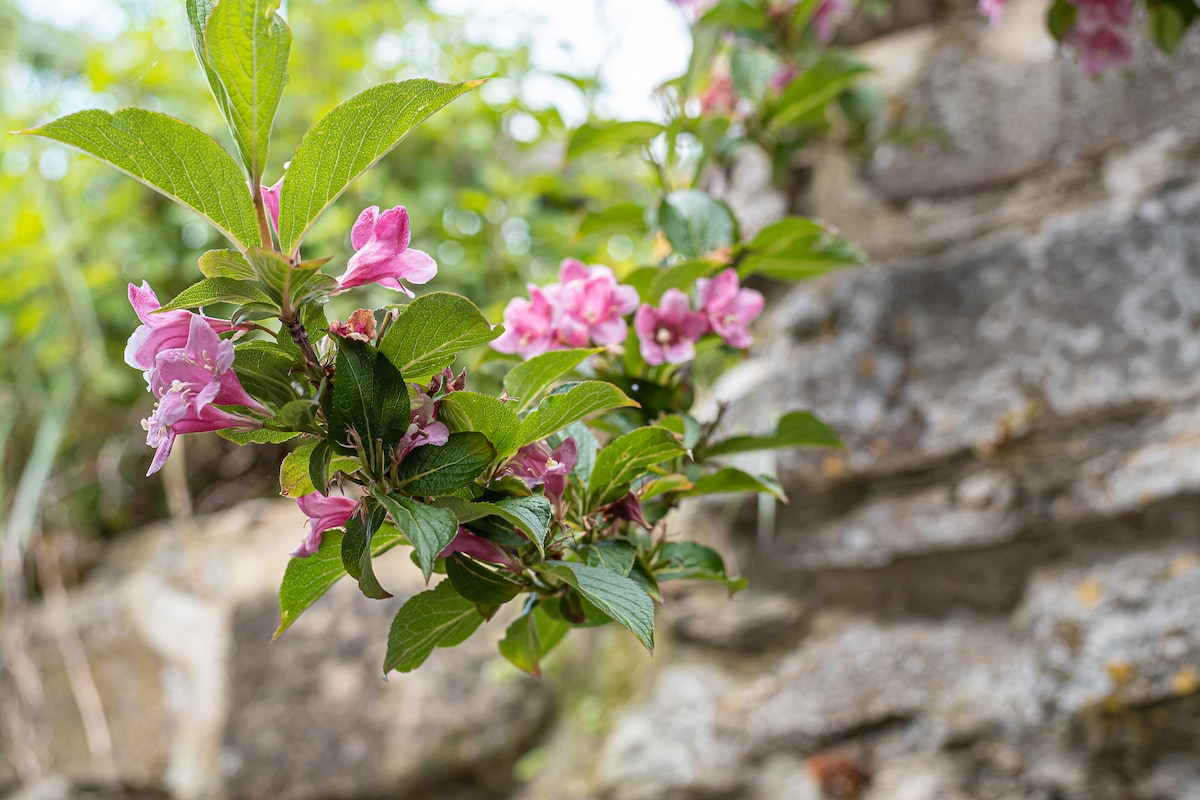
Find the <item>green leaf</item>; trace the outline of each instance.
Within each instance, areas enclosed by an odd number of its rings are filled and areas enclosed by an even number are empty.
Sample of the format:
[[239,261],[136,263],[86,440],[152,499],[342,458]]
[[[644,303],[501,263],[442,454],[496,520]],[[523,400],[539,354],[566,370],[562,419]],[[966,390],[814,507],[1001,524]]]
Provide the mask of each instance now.
[[435,112],[482,81],[451,84],[422,79],[377,85],[337,105],[305,134],[287,170],[280,197],[279,239],[283,250],[293,256],[315,221],[352,181],[402,141],[408,133]]
[[283,431],[264,428],[260,429],[231,429],[218,430],[217,435],[238,445],[259,444],[277,444],[289,441],[305,434],[299,431]]
[[307,465],[307,473],[310,486],[324,495],[328,495],[330,469],[332,458],[332,449],[328,439],[321,439],[310,452],[310,456]]
[[239,343],[235,348],[233,369],[243,387],[254,397],[282,406],[297,398],[296,391],[292,384],[291,371],[298,367],[296,356],[275,342],[257,341]]
[[416,382],[421,378],[431,375],[452,364],[458,352],[487,343],[499,335],[503,330],[499,325],[494,329],[475,305],[466,298],[455,294],[439,292],[418,297],[408,304],[399,318],[391,325],[380,343],[380,349],[405,376],[408,380]]
[[756,104],[761,102],[772,79],[778,72],[781,66],[780,59],[773,54],[762,49],[738,47],[734,50],[731,60],[731,77],[735,91],[741,97],[747,98]]
[[504,377],[504,388],[513,400],[516,411],[520,412],[532,406],[541,395],[557,381],[569,373],[590,356],[602,352],[603,348],[552,351],[539,355],[512,368]]
[[445,396],[440,402],[438,409],[438,420],[446,424],[451,432],[475,431],[484,435],[495,448],[498,459],[505,459],[517,449],[513,445],[520,423],[519,419],[511,404],[503,403],[491,396],[469,391],[455,391]]
[[271,129],[287,77],[287,65],[292,33],[276,12],[279,0],[222,0],[213,7],[203,35],[208,65],[222,85],[224,98],[217,97],[253,186],[258,187],[267,161]]
[[1056,0],[1047,12],[1046,24],[1047,29],[1056,40],[1061,43],[1068,32],[1075,27],[1077,16],[1077,7],[1066,0]]
[[238,280],[254,280],[256,276],[253,270],[242,254],[236,251],[223,249],[208,251],[199,257],[198,265],[202,274],[209,278],[230,278]]
[[580,481],[581,485],[586,486],[591,476],[599,444],[595,436],[583,422],[576,422],[565,428],[558,434],[559,444],[567,438],[575,438],[577,453],[577,459],[575,467],[571,474]]
[[[309,474],[309,465],[315,449],[319,446],[317,442],[312,442],[301,445],[286,455],[283,460],[280,467],[280,495],[287,497],[298,497],[312,493],[316,490]],[[326,455],[329,448],[325,442],[321,442],[325,447]]]
[[587,152],[600,150],[610,154],[623,147],[646,145],[665,130],[664,126],[658,123],[643,121],[624,121],[626,122],[589,123],[583,125],[572,133],[567,149],[566,160],[572,160]]
[[363,506],[358,506],[346,523],[341,553],[343,564],[347,573],[358,580],[360,589],[365,596],[372,599],[386,599],[392,597],[379,583],[373,571],[372,558],[372,537],[381,526],[386,515],[384,507],[380,505],[369,509],[364,520]]
[[671,474],[653,478],[638,486],[638,494],[643,502],[665,494],[685,492],[695,487],[693,483],[685,474]]
[[1161,4],[1151,10],[1151,35],[1158,46],[1166,53],[1173,54],[1178,46],[1187,27],[1187,23],[1179,10],[1171,5]]
[[631,202],[625,202],[602,210],[586,212],[580,220],[576,232],[577,237],[598,236],[610,236],[614,234],[636,235],[646,232],[646,210],[642,204]]
[[520,593],[521,585],[502,574],[460,553],[455,553],[446,560],[447,576],[461,595],[474,603],[492,605],[503,605]]
[[634,564],[637,554],[637,548],[628,541],[620,540],[608,540],[589,545],[581,545],[577,549],[588,565],[607,569],[628,576]]
[[506,498],[495,502],[472,502],[451,496],[438,498],[435,504],[453,512],[459,523],[465,524],[491,516],[499,517],[510,525],[520,529],[544,556],[544,547],[553,515],[553,507],[549,500],[540,494],[530,496]]
[[850,244],[830,233],[820,224],[808,219],[791,217],[772,224],[759,233],[743,252],[738,271],[742,279],[757,274],[779,280],[800,280],[816,276],[840,267],[864,263],[866,257]]
[[552,435],[573,423],[596,414],[619,408],[638,405],[615,386],[603,381],[586,381],[575,385],[566,391],[552,394],[544,398],[539,405],[522,420],[517,434],[514,450]]
[[284,296],[290,294],[289,286],[291,277],[292,268],[290,263],[286,257],[270,249],[254,247],[247,250],[246,255],[256,278],[260,281],[267,292],[276,303],[281,303]]
[[665,197],[659,209],[658,223],[673,249],[685,258],[696,259],[724,247],[731,246],[736,239],[736,222],[728,207],[723,203],[698,190],[685,189],[673,191]]
[[741,0],[724,0],[704,14],[697,23],[698,26],[714,26],[727,27],[742,31],[753,32],[764,30],[771,26],[771,22],[764,9],[757,4]]
[[408,539],[413,546],[417,560],[427,582],[431,576],[435,560],[454,538],[458,528],[458,520],[452,512],[446,509],[433,507],[399,494],[387,495],[380,493],[375,496],[391,516],[396,526]]
[[664,428],[652,426],[636,429],[617,438],[599,452],[589,482],[589,508],[594,509],[615,501],[627,493],[631,482],[645,473],[648,467],[673,459],[685,453],[685,449],[674,433]]
[[84,110],[20,133],[43,136],[70,145],[96,157],[196,212],[230,240],[245,247],[258,245],[259,237],[254,208],[241,170],[229,154],[213,139],[198,129],[174,117],[144,109],[126,108],[112,114],[102,110]]
[[643,286],[638,287],[642,303],[657,304],[665,292],[671,288],[679,289],[687,295],[698,279],[709,277],[721,267],[717,262],[705,260],[693,260],[662,267],[648,267],[644,273],[640,270]]
[[[308,557],[292,558],[289,562],[279,591],[280,609],[280,623],[272,638],[277,638],[281,633],[293,624],[300,614],[328,591],[346,572],[342,559],[343,532],[337,531],[325,531],[322,537],[322,543],[318,552]],[[393,547],[404,542],[404,538],[394,528],[385,525],[376,531],[372,539],[372,556],[377,557]]]
[[427,445],[418,447],[411,451],[397,469],[397,487],[409,495],[420,496],[435,496],[448,494],[469,485],[491,464],[496,454],[495,449],[484,435],[474,432],[450,433],[447,443],[441,446]]
[[767,126],[773,130],[797,122],[811,122],[823,119],[825,106],[841,92],[862,76],[873,71],[867,63],[845,52],[835,51],[825,51],[814,65],[800,73],[784,91],[766,120]]
[[[357,432],[366,451],[368,461],[377,473],[384,470],[389,459],[388,449],[397,445],[411,423],[410,402],[407,386],[401,374],[379,351],[367,344],[345,338],[339,345],[329,421],[330,440],[338,452],[352,455],[355,451],[351,445],[350,428]],[[385,464],[376,464],[373,442],[382,440]]]
[[809,412],[791,411],[780,418],[775,431],[766,434],[735,436],[710,444],[697,454],[697,460],[723,455],[761,450],[808,446],[844,447],[842,442],[835,432]]
[[180,292],[175,298],[159,309],[157,313],[180,309],[190,309],[220,302],[241,304],[247,302],[270,303],[271,298],[246,281],[223,277],[205,278]]
[[519,669],[536,676],[541,676],[541,659],[547,654],[564,638],[570,627],[565,621],[548,616],[540,603],[510,624],[503,639],[499,643],[498,647],[502,656]]
[[654,652],[654,605],[652,600],[636,582],[618,572],[577,562],[562,562],[548,570],[576,589],[582,597],[594,604],[599,610],[631,631],[649,651]]
[[681,493],[685,496],[695,496],[728,493],[751,492],[769,494],[784,502],[788,501],[786,495],[777,481],[766,475],[755,476],[738,469],[730,467],[724,467],[713,473],[704,475],[696,480],[690,490]]
[[385,674],[390,671],[409,672],[422,664],[436,647],[450,647],[465,641],[484,621],[473,603],[459,595],[450,581],[444,579],[437,587],[414,596],[407,601],[394,618],[389,634],[387,651],[383,666]]
[[662,545],[659,549],[653,571],[655,578],[659,581],[685,579],[696,579],[713,581],[723,583],[733,592],[746,587],[745,578],[728,578],[722,557],[714,550],[694,542],[670,542]]

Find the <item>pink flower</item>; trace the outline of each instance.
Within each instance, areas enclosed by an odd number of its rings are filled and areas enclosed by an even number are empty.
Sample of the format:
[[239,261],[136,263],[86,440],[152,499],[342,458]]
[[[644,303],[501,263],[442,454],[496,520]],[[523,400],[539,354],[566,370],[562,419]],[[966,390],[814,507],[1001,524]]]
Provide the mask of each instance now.
[[448,442],[449,432],[445,424],[435,420],[437,404],[430,396],[414,385],[419,403],[411,412],[410,424],[398,443],[394,460],[399,463],[415,448],[426,445],[441,446]]
[[[183,347],[188,340],[191,320],[199,315],[183,309],[154,314],[161,307],[156,295],[147,282],[143,281],[141,288],[129,283],[128,290],[129,301],[142,323],[129,338],[124,354],[125,362],[131,367],[147,371],[153,368],[157,354],[166,349]],[[201,317],[217,334],[235,329],[228,322],[208,317]]]
[[982,15],[988,18],[990,25],[994,27],[999,25],[1001,19],[1005,4],[1008,0],[978,0],[978,12]]
[[504,565],[519,571],[520,564],[507,550],[500,545],[476,534],[464,527],[460,526],[455,537],[438,556],[444,558],[456,553],[461,553],[486,562]]
[[1079,27],[1092,30],[1103,27],[1127,27],[1132,21],[1133,4],[1132,0],[1067,0],[1079,8],[1079,17],[1077,23]]
[[319,491],[296,498],[301,511],[309,518],[309,531],[302,543],[289,553],[294,557],[305,557],[315,554],[320,548],[324,531],[344,526],[353,514],[357,505],[355,500],[339,496],[324,496]]
[[437,264],[427,253],[408,249],[411,233],[407,210],[401,205],[380,213],[378,206],[371,206],[361,213],[352,229],[351,242],[356,252],[349,260],[346,272],[337,280],[342,289],[373,283],[413,296],[412,292],[399,281],[404,280],[414,284],[424,284],[436,276]]
[[578,346],[586,345],[589,339],[597,345],[619,344],[625,341],[628,331],[624,316],[633,312],[637,307],[639,299],[637,292],[633,287],[618,284],[611,270],[605,266],[586,266],[577,259],[569,258],[562,262],[560,269],[562,316],[559,321],[559,337]]
[[656,309],[645,303],[636,312],[634,326],[639,339],[642,356],[649,365],[684,363],[695,357],[694,345],[708,329],[708,322],[704,314],[691,311],[688,299],[680,290],[672,288],[664,292],[660,307]]
[[346,322],[337,321],[330,323],[329,333],[341,337],[369,343],[375,339],[376,333],[376,321],[373,310],[368,309],[357,309]]
[[579,457],[575,438],[568,438],[552,451],[543,441],[523,446],[497,473],[498,477],[509,475],[521,478],[531,489],[540,485],[545,485],[545,496],[552,501],[561,514],[563,510],[563,499],[568,475],[573,471]]
[[259,428],[259,420],[222,410],[216,405],[241,405],[266,414],[271,413],[246,393],[232,369],[233,343],[220,338],[202,317],[191,315],[188,339],[184,347],[165,349],[157,354],[153,368],[147,374],[150,390],[158,400],[151,416],[141,423],[147,434],[147,444],[157,449],[147,475],[155,473],[165,464],[177,435],[231,428]]
[[519,355],[527,360],[557,347],[557,321],[559,310],[547,294],[534,284],[529,284],[527,288],[530,294],[530,299],[515,298],[509,301],[504,311],[504,322],[505,332],[491,343],[491,347],[499,352]]
[[270,187],[264,186],[260,186],[260,191],[267,211],[276,231],[278,231],[280,208],[280,195],[283,179],[282,177],[276,184]]
[[704,314],[710,326],[728,345],[739,348],[748,348],[754,342],[747,325],[758,316],[764,305],[763,295],[755,290],[740,288],[736,270],[731,267],[710,280],[701,278],[697,283],[701,306],[700,311]]
[[1128,63],[1132,57],[1132,48],[1127,30],[1132,20],[1132,0],[1069,0],[1079,8],[1077,23],[1063,38],[1080,52],[1082,57],[1082,66],[1085,73],[1094,74],[1112,66]]
[[709,86],[700,97],[701,114],[707,114],[714,113],[724,115],[731,115],[736,108],[738,97],[732,79],[729,75],[715,75]]
[[847,0],[822,0],[814,13],[812,19],[812,26],[820,43],[827,44],[834,38],[837,28],[849,13],[851,9],[851,3]]
[[628,492],[623,497],[607,506],[606,510],[614,516],[620,519],[635,523],[649,531],[652,527],[645,518],[640,498],[632,492]]

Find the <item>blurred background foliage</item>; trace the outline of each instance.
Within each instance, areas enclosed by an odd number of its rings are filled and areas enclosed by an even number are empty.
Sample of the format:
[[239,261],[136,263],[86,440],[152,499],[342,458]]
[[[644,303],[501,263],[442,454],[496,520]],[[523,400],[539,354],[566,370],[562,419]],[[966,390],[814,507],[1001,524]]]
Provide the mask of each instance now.
[[[74,150],[5,134],[0,137],[0,360],[0,499],[10,540],[26,540],[38,525],[86,537],[110,535],[169,513],[210,512],[245,497],[274,494],[279,451],[269,447],[238,448],[216,437],[188,437],[186,454],[157,481],[142,478],[151,455],[138,422],[153,406],[140,375],[123,363],[123,345],[137,322],[126,300],[126,284],[148,280],[163,301],[198,279],[197,257],[222,243],[202,221],[137,183]],[[483,303],[491,319],[527,279],[546,282],[566,255],[623,269],[648,259],[653,240],[580,223],[588,210],[630,199],[645,207],[654,198],[645,163],[634,153],[589,160],[586,171],[565,163],[566,126],[557,109],[531,106],[521,88],[534,71],[525,46],[502,51],[466,38],[462,20],[437,13],[421,0],[294,3],[288,18],[296,40],[267,175],[273,183],[306,128],[339,101],[375,83],[421,75],[450,81],[490,76],[493,80],[434,117],[349,191],[321,221],[306,247],[306,256],[335,255],[333,269],[351,253],[347,236],[358,211],[369,205],[407,205],[414,225],[413,247],[432,253],[442,266],[435,288],[465,293]],[[73,25],[49,17],[49,4],[0,0],[0,81],[5,88],[0,113],[4,132],[23,129],[79,108],[143,106],[181,117],[231,145],[190,50],[181,0],[106,0],[107,11]],[[542,74],[591,110],[598,83],[586,77]],[[395,298],[382,294],[338,299],[329,317],[344,317],[357,305],[377,305]]]

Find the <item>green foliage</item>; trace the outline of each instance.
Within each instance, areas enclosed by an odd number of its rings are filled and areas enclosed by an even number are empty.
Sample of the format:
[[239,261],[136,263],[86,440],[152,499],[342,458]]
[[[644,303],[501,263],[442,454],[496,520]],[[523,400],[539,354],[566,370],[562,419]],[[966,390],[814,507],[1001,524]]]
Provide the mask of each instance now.
[[437,292],[416,298],[403,309],[403,313],[390,327],[380,343],[380,349],[408,380],[417,381],[453,364],[457,353],[485,344],[500,335],[502,328],[494,329],[475,305],[465,297],[441,292]]
[[409,672],[422,664],[436,647],[450,647],[464,642],[485,619],[477,611],[475,604],[460,595],[449,580],[444,580],[433,590],[421,593],[409,599],[396,615],[392,623],[383,668],[385,674],[390,671]]

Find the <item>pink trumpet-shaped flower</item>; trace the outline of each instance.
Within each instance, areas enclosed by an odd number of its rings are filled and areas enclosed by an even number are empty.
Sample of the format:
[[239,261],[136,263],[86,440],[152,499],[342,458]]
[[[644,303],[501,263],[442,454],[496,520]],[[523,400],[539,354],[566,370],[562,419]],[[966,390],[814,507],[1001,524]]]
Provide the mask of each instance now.
[[351,244],[357,252],[350,258],[345,273],[337,280],[342,289],[373,283],[414,296],[400,281],[404,280],[414,284],[424,284],[437,275],[437,265],[433,258],[424,252],[408,248],[411,236],[410,223],[405,207],[399,206],[380,213],[378,206],[372,206],[362,212],[353,226],[351,237]]
[[185,347],[164,349],[156,355],[153,368],[147,372],[150,389],[158,401],[151,415],[142,424],[147,433],[147,444],[157,449],[147,475],[156,472],[165,464],[177,435],[231,428],[259,428],[259,420],[222,410],[216,405],[241,405],[266,414],[271,413],[246,392],[232,370],[233,343],[222,340],[204,319],[197,315],[191,315],[189,333]]
[[324,531],[344,526],[353,514],[357,505],[354,499],[338,496],[324,496],[319,491],[298,497],[297,502],[301,510],[309,519],[308,525],[309,529],[307,537],[289,554],[294,557],[305,557],[315,554],[320,548]]
[[637,307],[639,299],[637,291],[632,287],[618,284],[612,270],[605,266],[587,266],[576,259],[568,258],[563,261],[560,270],[562,317],[559,323],[560,337],[571,342],[579,341],[578,347],[585,345],[589,339],[597,345],[619,344],[625,341],[628,331],[624,316],[633,312]]
[[704,314],[691,310],[687,296],[677,289],[672,288],[664,292],[659,309],[644,303],[636,312],[634,326],[639,339],[642,356],[649,365],[684,363],[695,357],[694,345],[708,329],[709,324]]
[[553,349],[556,343],[556,324],[559,313],[549,296],[534,284],[528,284],[530,299],[512,298],[504,310],[504,333],[491,342],[491,347],[499,352],[519,355],[526,360]]
[[498,471],[497,476],[511,475],[522,479],[531,489],[542,484],[545,488],[545,495],[561,513],[563,509],[563,497],[566,487],[567,477],[574,469],[578,459],[577,441],[572,437],[565,440],[553,451],[543,442],[536,442],[523,447]]
[[260,186],[260,192],[262,196],[265,207],[273,224],[276,231],[278,231],[280,208],[280,196],[283,179],[281,178],[277,183],[272,186]]
[[464,527],[460,526],[455,537],[438,556],[444,558],[456,553],[462,553],[486,562],[504,565],[514,570],[519,570],[520,565],[515,557],[500,545],[476,534]]
[[[125,361],[129,366],[147,372],[153,368],[157,354],[164,350],[183,347],[188,340],[191,320],[199,315],[183,309],[154,314],[161,306],[156,295],[148,283],[144,281],[140,287],[128,284],[128,298],[142,324],[138,326],[128,340],[124,355]],[[218,334],[235,329],[229,322],[208,317],[200,317]]]
[[397,446],[395,461],[401,462],[414,448],[425,445],[442,446],[448,441],[449,431],[445,424],[435,420],[437,403],[419,387],[416,387],[419,404],[411,411],[410,424]]
[[750,322],[759,315],[764,305],[764,296],[755,290],[740,288],[736,269],[729,268],[710,280],[701,278],[697,283],[702,311],[711,327],[728,345],[739,348],[749,348],[753,340],[748,327]]
[[1081,52],[1083,71],[1088,74],[1094,74],[1112,66],[1128,63],[1132,57],[1132,49],[1128,29],[1132,21],[1133,5],[1132,0],[1069,0],[1079,8],[1077,23],[1065,36],[1065,40]]

